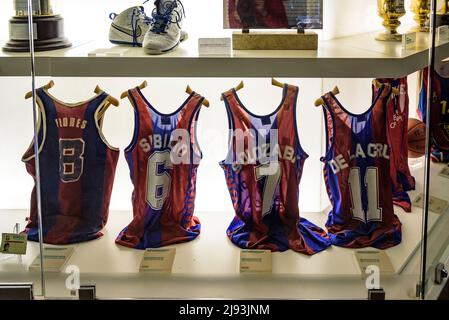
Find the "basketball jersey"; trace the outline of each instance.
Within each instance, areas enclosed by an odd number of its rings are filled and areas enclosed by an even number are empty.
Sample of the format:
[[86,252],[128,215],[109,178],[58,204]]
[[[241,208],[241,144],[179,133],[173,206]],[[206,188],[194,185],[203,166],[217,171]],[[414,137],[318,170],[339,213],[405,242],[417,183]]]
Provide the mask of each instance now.
[[125,150],[125,155],[130,171],[131,178],[134,188],[132,196],[133,212],[133,219],[129,225],[121,231],[116,240],[117,244],[138,249],[154,248],[194,240],[200,233],[200,220],[193,216],[196,190],[196,183],[197,171],[202,154],[196,141],[195,133],[196,125],[203,99],[198,93],[192,93],[178,110],[170,114],[162,114],[153,107],[142,94],[139,87],[128,91],[135,113],[135,128],[133,140],[129,147]]
[[[66,104],[55,99],[43,87],[36,91],[40,114],[38,135],[40,163],[40,171],[42,222],[43,242],[51,244],[71,244],[95,239],[103,235],[101,231],[108,219],[109,207],[116,167],[119,156],[119,150],[109,146],[101,131],[103,120],[99,113],[108,103],[107,99],[108,95],[103,92],[87,102],[76,104]],[[32,190],[30,216],[25,230],[30,241],[39,241],[36,187]],[[28,173],[36,179],[34,148],[32,144],[23,157]]]
[[[449,107],[448,103],[449,99],[449,77],[445,77],[437,72],[433,70],[431,74],[433,84],[433,91],[431,95],[431,101],[432,115],[430,120],[431,124],[432,144],[432,148],[433,160],[439,162],[446,162],[449,158]],[[427,94],[429,85],[428,82],[429,68],[427,67],[421,71],[421,89],[418,114],[425,124],[427,120]],[[448,68],[449,64],[448,62],[440,64],[442,69]]]
[[[415,189],[415,179],[411,174],[408,162],[408,134],[409,102],[407,77],[396,79],[377,79],[378,82],[387,84],[399,90],[399,95],[392,95],[387,106],[387,136],[390,148],[390,173],[393,189],[393,203],[401,207],[407,212],[411,212],[411,201],[407,192]],[[378,92],[377,87],[373,85],[373,102],[376,97]]]
[[350,113],[343,107],[331,92],[322,97],[325,103],[323,107],[326,130],[326,155],[321,159],[324,163],[324,177],[332,207],[326,225],[331,240],[334,245],[351,248],[361,248],[370,246],[380,249],[385,249],[401,243],[401,223],[393,211],[392,192],[390,174],[390,151],[386,126],[388,100],[392,88],[383,84],[371,106],[366,112],[358,115]]
[[299,88],[289,85],[284,85],[282,104],[272,114],[265,116],[259,116],[252,113],[241,103],[234,89],[223,94],[228,115],[230,131],[229,152],[227,158],[219,164],[223,168],[235,212],[235,217],[227,229],[228,238],[238,247],[252,249],[265,249],[273,251],[284,251],[289,249],[309,255],[319,252],[331,245],[325,231],[300,216],[298,207],[299,197],[299,186],[304,163],[308,156],[301,146],[297,132],[296,117],[296,102]]

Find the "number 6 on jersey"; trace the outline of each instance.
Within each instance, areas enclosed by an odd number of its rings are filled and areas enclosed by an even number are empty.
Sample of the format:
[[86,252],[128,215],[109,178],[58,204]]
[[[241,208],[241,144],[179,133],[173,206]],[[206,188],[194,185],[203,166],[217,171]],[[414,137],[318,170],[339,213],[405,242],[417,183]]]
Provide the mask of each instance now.
[[171,180],[171,176],[167,171],[173,167],[171,162],[170,155],[170,151],[155,151],[149,158],[147,168],[147,193],[146,198],[147,202],[153,209],[157,210],[161,210],[163,206],[165,200],[170,190]]

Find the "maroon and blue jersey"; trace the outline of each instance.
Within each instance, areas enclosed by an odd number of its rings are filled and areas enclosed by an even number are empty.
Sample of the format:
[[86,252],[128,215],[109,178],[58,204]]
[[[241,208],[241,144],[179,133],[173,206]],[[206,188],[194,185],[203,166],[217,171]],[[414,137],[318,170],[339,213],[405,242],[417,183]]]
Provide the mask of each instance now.
[[[431,75],[433,90],[431,97],[431,108],[432,112],[430,121],[431,125],[432,143],[432,159],[436,162],[449,162],[449,107],[448,103],[449,99],[449,76],[448,68],[449,70],[449,62],[440,64],[437,71],[433,70]],[[427,101],[429,68],[427,67],[421,71],[421,88],[418,112],[422,121],[426,124],[427,118]]]
[[228,115],[230,131],[229,152],[227,158],[219,164],[223,168],[235,213],[235,217],[227,229],[228,238],[238,247],[250,249],[264,249],[274,251],[284,251],[290,249],[308,255],[312,255],[330,247],[330,241],[325,231],[304,218],[300,217],[298,205],[299,199],[299,187],[304,163],[308,156],[301,146],[297,132],[296,115],[297,87],[285,84],[282,102],[274,112],[265,116],[259,116],[252,113],[241,103],[234,89],[223,94]]
[[[408,130],[409,108],[409,101],[407,77],[395,79],[376,79],[380,83],[384,83],[398,89],[399,95],[393,94],[387,106],[387,135],[390,148],[390,174],[392,182],[393,192],[393,203],[398,206],[402,207],[407,212],[411,212],[411,201],[407,192],[415,189],[415,180],[410,171],[408,160]],[[376,97],[378,92],[377,87],[373,84],[373,102]]]
[[390,150],[386,125],[387,121],[387,108],[391,92],[391,87],[384,84],[380,89],[370,108],[362,114],[354,114],[345,109],[331,92],[323,96],[323,107],[326,132],[326,155],[321,159],[324,163],[324,177],[332,207],[326,225],[331,240],[334,245],[350,248],[374,247],[380,249],[385,249],[401,243],[401,224],[398,217],[394,214],[390,173]]
[[138,249],[154,248],[193,240],[199,236],[201,227],[199,219],[193,215],[196,191],[196,183],[197,171],[202,155],[195,137],[196,125],[199,116],[200,108],[204,98],[196,93],[192,93],[181,107],[174,112],[169,114],[160,113],[144,97],[138,87],[127,92],[135,112],[135,128],[133,140],[130,145],[125,151],[125,156],[129,166],[131,179],[134,186],[132,197],[133,211],[133,219],[129,225],[121,231],[116,240],[116,244]]
[[[101,231],[108,220],[109,207],[116,167],[119,156],[119,150],[109,146],[101,132],[103,117],[98,114],[108,106],[108,95],[103,92],[87,102],[76,104],[69,104],[61,102],[50,95],[46,89],[41,88],[36,91],[37,95],[37,101],[40,111],[38,138],[39,143],[42,220],[43,242],[53,244],[71,244],[95,239],[103,235]],[[25,230],[30,241],[39,241],[38,226],[38,217],[36,195],[36,188],[32,190],[30,216]],[[36,172],[34,148],[32,144],[23,157],[28,172],[36,179]]]

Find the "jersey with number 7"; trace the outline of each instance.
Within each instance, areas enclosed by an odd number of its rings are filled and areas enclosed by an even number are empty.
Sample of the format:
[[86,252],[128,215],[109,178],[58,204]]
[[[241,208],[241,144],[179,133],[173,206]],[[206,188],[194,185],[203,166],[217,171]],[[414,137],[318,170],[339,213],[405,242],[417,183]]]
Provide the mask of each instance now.
[[354,114],[345,109],[331,92],[322,97],[325,104],[323,107],[326,131],[327,153],[322,159],[324,163],[324,177],[332,207],[326,225],[333,245],[352,248],[374,247],[380,249],[385,249],[401,243],[401,224],[398,218],[394,213],[390,173],[390,149],[387,134],[386,124],[387,108],[391,94],[391,86],[383,84],[379,90],[370,108],[362,114]]
[[[102,236],[102,229],[108,220],[109,206],[117,162],[119,157],[119,150],[109,146],[101,131],[104,111],[107,104],[107,94],[103,92],[86,102],[75,104],[69,104],[59,101],[50,95],[46,89],[41,88],[36,91],[40,113],[38,137],[39,145],[41,194],[42,204],[42,222],[43,242],[60,245],[76,243],[95,239]],[[39,241],[38,226],[38,216],[36,196],[36,187],[32,191],[30,216],[25,231],[28,235],[28,240]],[[36,174],[35,157],[32,144],[23,157],[28,172],[35,178]]]
[[133,140],[129,147],[124,151],[130,170],[131,179],[134,186],[132,197],[133,211],[133,219],[129,225],[121,231],[116,240],[117,244],[138,249],[154,248],[194,240],[200,233],[200,221],[193,216],[196,187],[197,167],[202,156],[195,137],[196,125],[203,97],[196,93],[192,93],[181,107],[171,114],[163,114],[156,110],[143,95],[138,87],[129,91],[129,97],[135,112],[135,128]]

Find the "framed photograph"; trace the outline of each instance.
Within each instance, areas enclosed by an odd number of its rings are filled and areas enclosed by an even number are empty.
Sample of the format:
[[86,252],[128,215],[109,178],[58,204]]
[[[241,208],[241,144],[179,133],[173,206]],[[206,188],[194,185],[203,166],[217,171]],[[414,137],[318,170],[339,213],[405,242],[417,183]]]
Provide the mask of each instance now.
[[310,29],[323,29],[323,0],[223,0],[224,8],[224,28],[229,29],[287,29],[291,28]]

